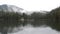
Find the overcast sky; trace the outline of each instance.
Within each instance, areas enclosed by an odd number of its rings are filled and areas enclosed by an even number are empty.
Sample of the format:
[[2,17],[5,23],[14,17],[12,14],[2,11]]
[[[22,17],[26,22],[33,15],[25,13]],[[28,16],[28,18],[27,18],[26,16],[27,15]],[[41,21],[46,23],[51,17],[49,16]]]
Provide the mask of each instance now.
[[36,11],[45,10],[50,11],[50,10],[60,6],[60,0],[0,0],[0,5],[3,4],[15,5],[24,9],[29,11],[33,11],[38,10]]
[[[34,10],[38,11],[42,10],[49,11],[55,8],[60,6],[60,0],[0,0],[0,5],[3,4],[15,5],[24,9],[28,11],[36,11]],[[14,34],[60,34],[60,33],[58,33],[58,32],[51,29],[52,28],[46,27],[48,28],[34,28],[36,29],[32,28],[28,28],[22,31],[16,33]]]

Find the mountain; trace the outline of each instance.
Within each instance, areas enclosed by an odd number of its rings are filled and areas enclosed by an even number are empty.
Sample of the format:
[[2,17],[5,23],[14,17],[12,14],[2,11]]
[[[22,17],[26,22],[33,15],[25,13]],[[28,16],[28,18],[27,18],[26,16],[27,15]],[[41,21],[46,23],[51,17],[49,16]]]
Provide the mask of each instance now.
[[11,12],[21,12],[25,9],[20,8],[16,6],[12,5],[2,4],[4,5],[0,5],[0,11]]

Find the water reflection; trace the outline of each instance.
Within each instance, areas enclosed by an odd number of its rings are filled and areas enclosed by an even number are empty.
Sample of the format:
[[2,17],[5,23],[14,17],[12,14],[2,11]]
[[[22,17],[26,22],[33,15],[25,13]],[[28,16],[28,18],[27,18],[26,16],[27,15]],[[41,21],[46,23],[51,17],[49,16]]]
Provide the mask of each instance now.
[[[18,12],[14,12],[14,11],[10,12],[8,11],[6,12],[4,11],[4,9],[2,9],[2,11],[0,11],[0,31],[2,34],[7,34],[12,32],[17,32],[19,29],[20,31],[24,31],[25,32],[25,30],[23,30],[25,26],[25,29],[27,29],[27,27],[26,27],[29,24],[32,26],[32,30],[33,30],[32,32],[33,34],[37,34],[37,31],[34,31],[35,28],[39,29],[37,27],[41,27],[41,26],[43,27],[42,25],[46,25],[44,27],[46,28],[47,27],[47,29],[44,30],[44,28],[42,28],[43,30],[45,31],[45,30],[49,30],[49,28],[51,28],[51,30],[54,30],[55,32],[57,31],[60,32],[60,7],[59,8],[57,8],[50,11],[50,12],[44,12],[44,13],[41,13],[41,12],[34,12],[33,13],[28,15],[28,14],[25,13],[18,13]],[[29,29],[27,30],[28,32],[26,33],[31,34],[31,33],[29,33],[31,31],[31,29]],[[54,32],[50,33],[51,34]],[[28,26],[30,28],[30,26]],[[23,32],[22,34],[24,34]],[[33,33],[36,32],[36,33]],[[6,5],[5,5],[6,6]],[[47,27],[48,26],[48,27]],[[38,30],[39,31],[39,30]],[[33,31],[34,31],[34,32]],[[48,32],[48,31],[47,31]],[[58,34],[58,33],[57,33]]]
[[33,27],[28,25],[24,27],[24,30],[14,33],[10,33],[13,34],[60,34],[60,33],[56,31],[49,27]]

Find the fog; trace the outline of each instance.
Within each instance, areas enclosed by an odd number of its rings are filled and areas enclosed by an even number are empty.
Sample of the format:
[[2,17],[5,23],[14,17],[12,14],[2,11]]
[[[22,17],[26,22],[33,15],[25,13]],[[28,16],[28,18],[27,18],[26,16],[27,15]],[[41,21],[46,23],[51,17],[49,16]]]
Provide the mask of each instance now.
[[[14,31],[16,30],[16,32],[13,33],[9,33],[9,34],[60,34],[60,18],[59,18],[60,17],[60,12],[59,12],[60,11],[60,8],[57,8],[58,7],[60,6],[60,0],[2,0],[0,1],[0,5],[2,5],[2,4],[15,5],[19,7],[22,8],[27,11],[25,11],[30,13],[30,12],[38,11],[37,15],[32,13],[32,16],[31,19],[33,19],[33,22],[29,22],[30,21],[24,20],[24,22],[22,27],[14,27],[9,30],[12,32],[14,30]],[[16,23],[13,23],[13,20],[14,22],[16,21],[16,19],[14,19],[14,17],[12,16],[13,18],[10,17],[10,16],[7,16],[12,19],[8,19],[9,22],[9,25],[8,26],[13,26],[13,25],[10,25],[10,24],[12,24],[12,23],[15,24],[14,26],[18,25],[17,22]],[[6,26],[6,23],[5,22],[7,22],[7,19],[5,18],[6,17],[6,15],[4,17],[2,17],[2,19],[6,19],[6,20],[5,20],[4,21],[2,20],[1,24],[0,25],[2,24]],[[9,27],[8,29],[5,28],[5,29],[4,29],[4,26],[0,29],[0,32],[4,31],[3,32],[8,32]],[[41,14],[39,12],[42,12],[42,11],[49,11],[47,13],[49,13],[49,14],[45,14],[43,13],[43,16],[42,13]],[[27,19],[30,19],[30,18],[27,18],[26,14],[23,18],[25,18],[26,17]],[[25,24],[29,23],[28,25]],[[22,24],[22,23],[19,23],[19,24]],[[27,21],[26,23],[25,21]],[[3,23],[5,23],[5,24],[3,24]],[[29,24],[31,24],[30,26]],[[42,11],[39,11],[42,10]],[[40,19],[39,18],[40,17]],[[43,18],[41,19],[41,18]],[[4,22],[2,23],[2,22]],[[5,30],[5,29],[7,29]],[[57,9],[56,8],[57,8]],[[50,12],[50,13],[49,12]],[[35,16],[34,15],[35,15]],[[16,18],[16,17],[15,17]],[[20,17],[19,17],[20,18]],[[19,19],[18,19],[19,20]],[[14,21],[15,20],[15,21]],[[12,22],[11,21],[12,21]],[[11,23],[10,22],[11,22]],[[3,29],[2,29],[3,28]],[[4,29],[4,30],[3,29]],[[21,29],[21,30],[20,30]]]
[[[31,25],[28,24],[27,26],[23,27],[23,30],[19,32],[17,32],[18,34],[60,34],[60,17],[59,16],[60,16],[59,10],[60,11],[60,7],[56,8],[52,10],[47,14],[42,13],[41,14],[36,12],[36,13],[30,14],[33,15],[31,16],[34,19],[34,21],[30,23],[30,22],[29,22]],[[26,22],[25,23],[27,24]],[[39,17],[39,16],[41,16]],[[43,15],[42,14],[43,14]],[[33,16],[33,17],[32,16]],[[40,18],[40,19],[39,19]],[[16,33],[15,34],[16,34]]]

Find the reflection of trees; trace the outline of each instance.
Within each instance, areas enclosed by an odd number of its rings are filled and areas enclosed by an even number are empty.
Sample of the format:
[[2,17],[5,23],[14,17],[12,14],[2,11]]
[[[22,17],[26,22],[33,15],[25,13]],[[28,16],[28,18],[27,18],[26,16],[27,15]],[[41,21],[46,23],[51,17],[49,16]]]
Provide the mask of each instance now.
[[47,25],[53,28],[54,29],[58,30],[59,32],[60,30],[60,7],[58,8],[57,8],[53,10],[50,12],[46,13],[34,12],[32,14],[28,15],[26,13],[20,14],[16,12],[8,12],[0,11],[0,32],[3,34],[7,34],[9,29],[9,27],[11,27],[11,31],[10,31],[11,33],[14,27],[19,27],[21,25],[26,26],[24,25],[30,24],[34,26],[34,27],[38,26],[36,27],[43,25]]
[[56,31],[60,31],[60,7],[55,9],[54,9],[48,14],[49,22],[47,24],[52,27],[52,28],[58,30]]
[[[8,12],[0,11],[0,32],[3,34],[7,34],[10,26],[12,29],[13,30],[14,27],[20,27],[18,26],[22,24],[22,22],[20,20],[22,15],[19,14],[14,12]],[[11,31],[11,32],[12,32],[13,31]]]
[[27,15],[26,13],[22,13],[24,14],[22,15],[24,20],[23,25],[24,26],[28,24],[30,24],[31,20],[31,15]]
[[44,25],[47,21],[46,14],[38,12],[35,12],[31,14],[31,18],[35,20],[34,21],[32,24],[32,25],[37,26]]
[[23,26],[25,26],[27,23],[27,14],[23,13],[23,16],[22,16],[24,20],[23,22]]
[[[37,12],[33,12],[30,16],[30,20],[28,17],[27,20],[28,18],[30,22],[30,24],[31,24],[36,27],[36,26],[40,26],[45,24],[45,25],[49,26],[54,29],[57,29],[55,30],[60,31],[60,7],[55,9],[54,8],[51,12],[43,13]],[[32,18],[34,20],[30,21]],[[27,21],[26,20],[26,22],[27,22]]]

